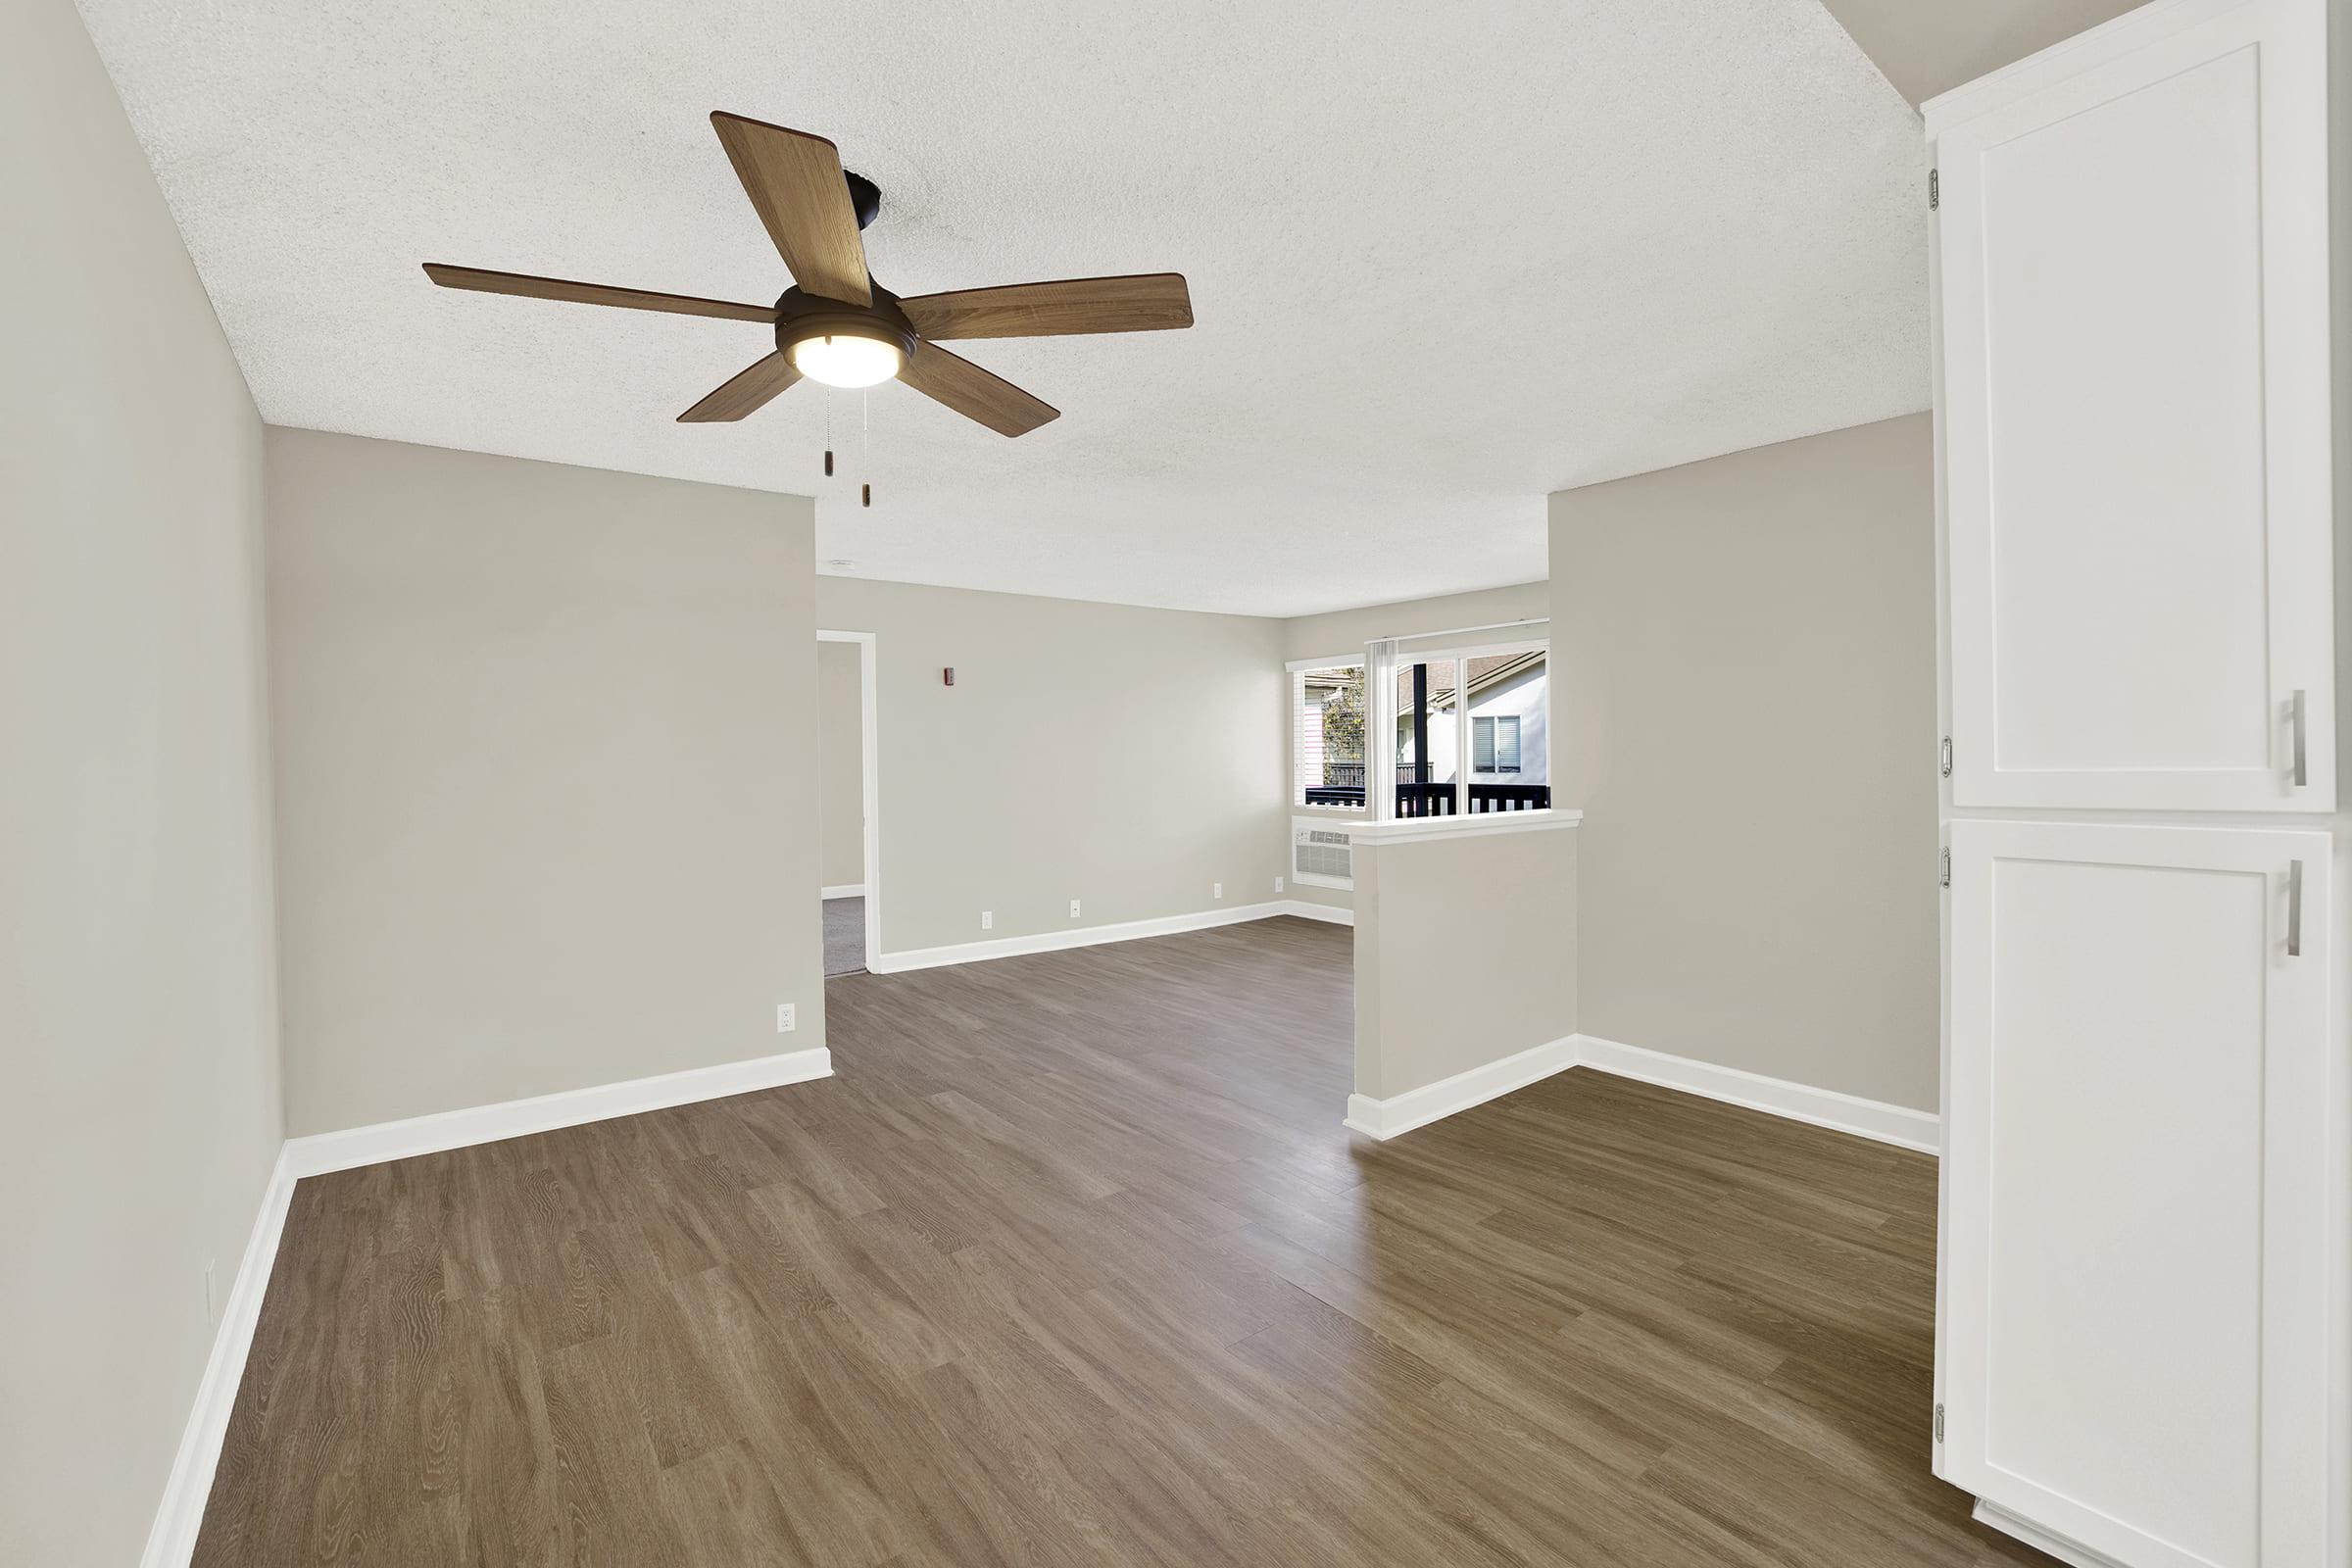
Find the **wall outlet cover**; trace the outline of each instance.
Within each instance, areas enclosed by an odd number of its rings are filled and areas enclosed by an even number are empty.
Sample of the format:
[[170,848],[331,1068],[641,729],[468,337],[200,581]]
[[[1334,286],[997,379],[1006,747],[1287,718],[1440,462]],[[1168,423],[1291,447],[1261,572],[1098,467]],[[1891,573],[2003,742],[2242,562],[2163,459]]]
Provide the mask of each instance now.
[[1274,880],[1274,892],[1281,895],[1285,890],[1285,878],[1281,876],[1277,876]]
[[1081,918],[1081,900],[1072,899],[1069,906],[1069,914],[1071,918]]
[[1221,900],[1223,896],[1222,882],[1217,882],[1212,884],[1212,894],[1213,898]]
[[776,1008],[776,1028],[779,1033],[794,1032],[797,1028],[797,1004],[788,1003],[778,1004]]
[[993,910],[982,910],[980,916],[980,927],[984,930],[993,929]]

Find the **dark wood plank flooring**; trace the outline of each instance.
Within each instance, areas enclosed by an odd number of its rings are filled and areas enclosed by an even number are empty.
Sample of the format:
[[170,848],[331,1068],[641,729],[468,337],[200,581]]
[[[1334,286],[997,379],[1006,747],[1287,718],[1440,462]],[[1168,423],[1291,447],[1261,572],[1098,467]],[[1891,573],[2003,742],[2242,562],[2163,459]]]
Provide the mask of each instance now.
[[1928,1475],[1935,1168],[1928,1158],[1579,1070],[1380,1147],[1339,1127],[1350,1075],[1348,932],[1287,918],[1174,938],[829,985],[834,1079],[309,1180],[298,1186],[195,1557],[200,1568],[332,1564],[898,1565],[1763,1565],[1874,1568],[2048,1561],[1968,1522],[1965,1498]]

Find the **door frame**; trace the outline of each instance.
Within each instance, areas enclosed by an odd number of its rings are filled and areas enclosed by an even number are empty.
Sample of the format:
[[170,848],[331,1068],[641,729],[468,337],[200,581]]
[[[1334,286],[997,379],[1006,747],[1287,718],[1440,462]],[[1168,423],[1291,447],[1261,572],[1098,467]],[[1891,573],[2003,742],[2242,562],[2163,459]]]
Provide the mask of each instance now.
[[858,649],[860,704],[860,753],[865,956],[869,972],[880,948],[882,883],[879,780],[877,636],[873,631],[817,629],[816,641],[855,644]]

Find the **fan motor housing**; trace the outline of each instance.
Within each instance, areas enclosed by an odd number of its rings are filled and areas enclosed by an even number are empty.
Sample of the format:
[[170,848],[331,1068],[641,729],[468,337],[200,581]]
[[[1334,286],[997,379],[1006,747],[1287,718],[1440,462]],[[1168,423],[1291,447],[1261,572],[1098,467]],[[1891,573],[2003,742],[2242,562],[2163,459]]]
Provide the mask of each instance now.
[[880,191],[873,181],[855,172],[845,170],[844,173],[858,226],[862,230],[871,224],[878,215],[881,198]]
[[892,293],[868,281],[873,303],[864,307],[807,293],[796,285],[778,299],[775,337],[778,351],[789,356],[794,345],[814,338],[829,336],[861,337],[895,345],[904,359],[911,359],[916,349],[918,335]]

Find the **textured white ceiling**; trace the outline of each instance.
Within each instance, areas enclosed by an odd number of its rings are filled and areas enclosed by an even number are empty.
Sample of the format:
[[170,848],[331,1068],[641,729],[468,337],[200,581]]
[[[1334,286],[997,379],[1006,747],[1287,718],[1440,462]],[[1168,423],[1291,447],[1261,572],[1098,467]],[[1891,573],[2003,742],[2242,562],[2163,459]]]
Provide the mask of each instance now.
[[[858,575],[1199,609],[1286,615],[1543,577],[1545,492],[1921,409],[1927,401],[1923,168],[1917,118],[1816,0],[1427,0],[774,4],[735,0],[78,0],[269,421],[819,496],[819,558],[853,558]],[[677,425],[674,416],[770,346],[761,326],[440,291],[418,270],[427,260],[766,302],[789,282],[706,119],[717,107],[825,134],[885,192],[867,246],[877,279],[901,292],[1163,269],[1188,274],[1199,324],[1187,332],[968,345],[967,355],[1047,399],[1064,417],[1018,441],[995,436],[896,384],[871,393],[869,445],[860,457],[858,394],[831,395],[842,477],[819,477],[827,396],[805,384],[740,425]]]

